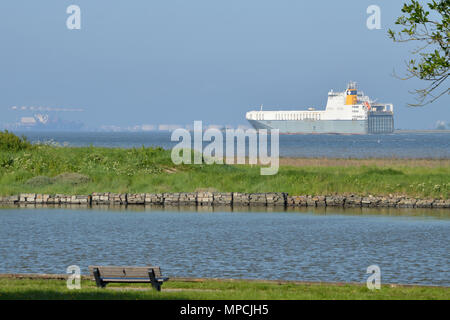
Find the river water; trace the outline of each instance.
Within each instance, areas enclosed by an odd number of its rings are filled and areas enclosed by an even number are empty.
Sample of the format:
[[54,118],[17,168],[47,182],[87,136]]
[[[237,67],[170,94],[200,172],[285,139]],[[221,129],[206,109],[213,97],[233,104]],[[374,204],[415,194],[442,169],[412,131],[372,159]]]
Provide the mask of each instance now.
[[[428,158],[441,159],[450,157],[450,133],[446,132],[440,133],[418,133],[399,133],[384,135],[280,135],[279,148],[281,157],[305,157],[309,158],[316,157],[347,158]],[[120,147],[125,148],[147,146],[159,146],[169,150],[178,143],[171,141],[171,134],[167,132],[79,132],[72,133],[68,132],[25,132],[24,134],[33,142],[45,142],[52,141],[61,145],[78,146],[87,146]]]
[[383,283],[423,284],[450,286],[450,217],[447,210],[384,210],[368,209],[342,210],[329,208],[311,211],[305,208],[279,212],[262,209],[250,211],[235,211],[216,209],[202,211],[172,208],[161,209],[129,208],[125,210],[98,209],[26,208],[0,208],[0,273],[64,273],[69,265],[79,265],[85,274],[90,264],[113,265],[160,265],[166,275],[173,277],[201,277],[298,280],[303,281],[340,281],[365,282],[368,276],[366,272],[368,266],[376,264],[381,268],[381,279]]

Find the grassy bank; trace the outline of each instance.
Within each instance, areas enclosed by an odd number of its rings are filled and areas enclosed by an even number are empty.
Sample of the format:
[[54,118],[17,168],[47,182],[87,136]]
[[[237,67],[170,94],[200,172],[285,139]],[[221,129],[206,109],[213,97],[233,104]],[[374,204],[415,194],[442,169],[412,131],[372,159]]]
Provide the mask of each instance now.
[[246,300],[251,299],[343,299],[429,299],[449,300],[450,296],[450,289],[442,287],[396,286],[383,286],[380,290],[370,291],[363,285],[349,284],[345,285],[325,284],[279,284],[271,282],[237,281],[226,281],[210,280],[199,282],[192,282],[170,281],[164,284],[162,292],[156,292],[150,289],[149,285],[121,284],[111,284],[105,289],[97,289],[93,281],[83,280],[81,284],[82,290],[67,290],[65,280],[23,279],[0,279],[0,299],[133,299],[198,299],[202,300],[215,299],[225,300],[230,299]]
[[347,194],[352,193],[362,195],[372,194],[377,195],[402,194],[424,198],[448,198],[450,187],[450,160],[436,160],[368,159],[364,160],[330,159],[281,159],[281,166],[277,175],[261,177],[259,167],[246,165],[173,165],[170,156],[170,151],[159,148],[148,148],[126,149],[90,147],[76,148],[38,145],[23,148],[0,150],[0,195],[9,195],[23,192],[44,193],[86,194],[94,192],[119,192],[123,193],[156,192],[190,192],[203,190],[225,192],[287,192],[292,195],[309,194]]

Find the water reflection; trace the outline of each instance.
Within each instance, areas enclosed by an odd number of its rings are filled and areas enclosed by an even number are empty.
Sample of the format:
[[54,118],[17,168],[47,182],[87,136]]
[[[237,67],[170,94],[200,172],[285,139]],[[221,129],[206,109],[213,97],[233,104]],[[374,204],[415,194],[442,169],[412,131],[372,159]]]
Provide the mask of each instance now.
[[61,205],[23,204],[18,205],[0,205],[0,209],[49,209],[90,210],[99,211],[150,212],[154,211],[161,212],[195,212],[202,213],[225,212],[238,212],[269,213],[283,212],[290,213],[305,213],[319,215],[341,215],[364,216],[376,215],[393,216],[416,217],[432,217],[446,219],[450,219],[450,210],[442,208],[380,208],[369,208],[365,207],[357,208],[327,207],[304,207],[256,206],[200,206],[178,205],[104,205],[97,205],[93,206],[76,204],[74,205],[69,204]]

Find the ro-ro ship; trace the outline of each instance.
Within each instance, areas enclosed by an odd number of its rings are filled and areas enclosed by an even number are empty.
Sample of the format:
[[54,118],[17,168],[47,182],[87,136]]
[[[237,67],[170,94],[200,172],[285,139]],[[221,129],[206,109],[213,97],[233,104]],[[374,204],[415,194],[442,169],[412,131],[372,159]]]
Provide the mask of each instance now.
[[378,103],[372,100],[362,92],[358,92],[356,83],[350,82],[344,92],[334,92],[332,89],[328,94],[328,99],[325,110],[316,110],[312,108],[305,110],[277,111],[263,111],[262,106],[260,111],[251,111],[246,113],[246,118],[255,129],[279,129],[279,133],[290,134],[317,134],[321,133],[338,134],[381,134],[392,133],[394,129],[393,104],[389,103]]

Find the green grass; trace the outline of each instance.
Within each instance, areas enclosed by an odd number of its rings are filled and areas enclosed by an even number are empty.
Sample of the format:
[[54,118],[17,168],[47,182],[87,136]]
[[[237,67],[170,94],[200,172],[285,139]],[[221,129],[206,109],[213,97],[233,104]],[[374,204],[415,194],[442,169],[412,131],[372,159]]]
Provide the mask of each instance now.
[[450,289],[445,287],[392,286],[384,286],[379,290],[370,291],[363,285],[349,284],[345,285],[323,284],[279,284],[271,282],[237,281],[227,281],[209,280],[201,282],[192,282],[170,281],[165,283],[161,292],[152,291],[149,285],[121,284],[111,284],[105,289],[96,288],[93,281],[83,280],[80,290],[70,290],[66,288],[66,281],[62,280],[27,279],[14,279],[2,278],[0,282],[0,299],[132,299],[186,299],[190,300],[195,299],[204,300],[215,299],[224,300],[233,299],[242,300],[255,299],[259,300],[272,299],[294,300],[325,299],[337,299],[341,300],[354,299],[383,299],[446,300],[450,299]]
[[[339,193],[344,194],[375,195],[402,194],[419,197],[448,198],[450,187],[450,167],[446,161],[444,165],[430,166],[410,165],[406,162],[399,161],[394,164],[364,161],[364,165],[357,166],[341,165],[316,165],[312,164],[281,166],[278,174],[271,176],[260,176],[260,167],[247,165],[173,165],[170,156],[170,151],[159,148],[138,148],[130,149],[87,147],[77,148],[36,145],[22,150],[12,151],[0,150],[0,195],[9,195],[23,192],[46,193],[87,194],[94,192],[119,192],[123,193],[156,192],[190,192],[202,190],[209,190],[223,192],[287,192],[292,195],[312,194],[319,195]],[[56,176],[64,173],[79,173],[89,178],[85,181],[65,180]]]

